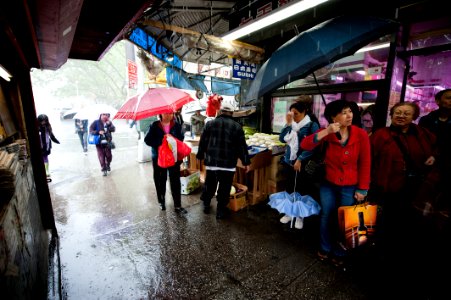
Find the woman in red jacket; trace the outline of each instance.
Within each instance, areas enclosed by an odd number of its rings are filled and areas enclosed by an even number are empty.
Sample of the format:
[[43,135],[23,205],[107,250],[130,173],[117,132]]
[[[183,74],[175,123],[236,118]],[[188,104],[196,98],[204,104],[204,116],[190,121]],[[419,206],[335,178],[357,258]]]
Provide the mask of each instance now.
[[365,199],[370,184],[370,167],[371,161],[369,135],[362,129],[352,124],[353,117],[350,102],[343,100],[337,100],[326,105],[324,114],[329,123],[328,127],[304,138],[300,146],[306,150],[311,150],[324,143],[325,151],[325,177],[320,186],[320,201],[321,205],[320,222],[320,248],[317,255],[322,261],[330,257],[335,265],[342,265],[345,253],[334,236],[338,228],[337,213],[338,207],[352,205]]

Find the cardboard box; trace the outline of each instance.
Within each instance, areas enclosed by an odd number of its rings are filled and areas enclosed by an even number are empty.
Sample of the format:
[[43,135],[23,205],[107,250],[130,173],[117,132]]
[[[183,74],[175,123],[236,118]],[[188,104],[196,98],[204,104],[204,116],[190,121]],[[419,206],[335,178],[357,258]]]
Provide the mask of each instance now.
[[196,170],[186,169],[181,171],[181,194],[186,195],[190,194],[201,186],[200,181],[200,171]]
[[237,211],[246,207],[247,206],[246,195],[247,191],[247,187],[244,185],[237,183],[233,183],[233,186],[235,186],[236,190],[241,190],[241,191],[234,194],[235,195],[230,195],[230,200],[228,206],[228,208],[232,210],[233,211]]

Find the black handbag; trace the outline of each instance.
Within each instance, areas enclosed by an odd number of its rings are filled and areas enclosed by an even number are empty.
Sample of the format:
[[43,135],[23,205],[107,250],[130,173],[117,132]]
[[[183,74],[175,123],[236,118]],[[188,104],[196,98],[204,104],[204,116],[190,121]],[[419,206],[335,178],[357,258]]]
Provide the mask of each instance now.
[[326,147],[326,142],[322,142],[324,143],[320,146],[316,147],[313,152],[313,154],[303,165],[303,170],[306,176],[316,181],[319,180],[323,179],[325,175],[325,163],[324,159]]

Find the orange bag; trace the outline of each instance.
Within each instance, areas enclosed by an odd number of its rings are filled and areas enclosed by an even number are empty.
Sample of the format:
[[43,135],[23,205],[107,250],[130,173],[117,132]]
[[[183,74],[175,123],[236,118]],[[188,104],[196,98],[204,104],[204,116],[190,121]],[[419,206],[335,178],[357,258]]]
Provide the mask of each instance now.
[[340,232],[344,246],[348,249],[353,249],[360,246],[373,244],[374,240],[374,236],[376,228],[377,210],[378,206],[374,204],[362,203],[364,204],[360,204],[349,206],[342,206],[338,208],[338,220]]
[[171,167],[175,165],[175,160],[172,149],[169,146],[169,145],[166,134],[163,138],[162,144],[159,146],[158,151],[158,159],[157,163],[159,167],[166,168]]

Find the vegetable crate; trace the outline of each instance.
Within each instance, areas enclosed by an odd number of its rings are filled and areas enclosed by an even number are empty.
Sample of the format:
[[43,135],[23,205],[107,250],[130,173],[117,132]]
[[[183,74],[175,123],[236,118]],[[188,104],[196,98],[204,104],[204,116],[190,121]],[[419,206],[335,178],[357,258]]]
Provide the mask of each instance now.
[[232,210],[233,211],[237,211],[242,209],[246,207],[247,205],[246,195],[248,190],[247,186],[237,183],[232,183],[236,190],[236,194],[230,195],[230,200],[228,206],[228,208]]
[[184,169],[182,170],[181,171],[181,179],[180,177],[181,185],[181,194],[186,195],[190,194],[201,186],[200,181],[200,171],[196,170],[188,169]]

